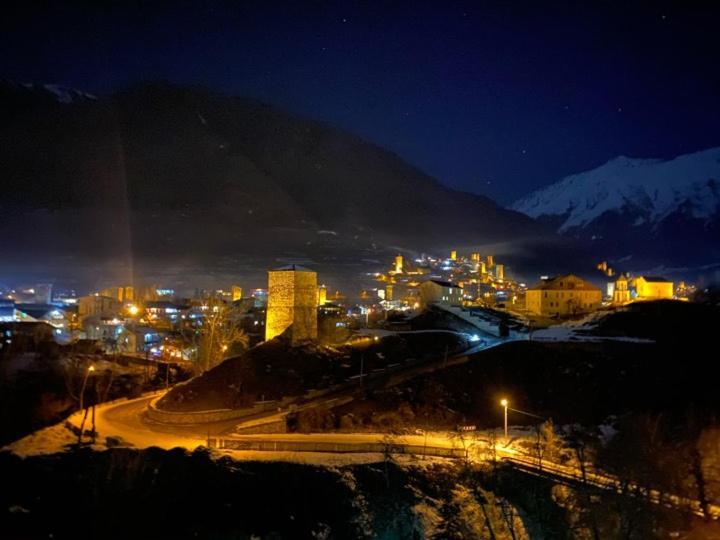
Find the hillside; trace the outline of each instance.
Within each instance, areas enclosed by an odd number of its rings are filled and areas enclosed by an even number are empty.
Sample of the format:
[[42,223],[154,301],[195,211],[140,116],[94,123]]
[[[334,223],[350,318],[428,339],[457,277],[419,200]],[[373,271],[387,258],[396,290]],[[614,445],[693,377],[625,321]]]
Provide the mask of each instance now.
[[680,156],[670,160],[617,158],[598,168],[567,177],[516,202],[512,208],[553,226],[561,233],[592,242],[599,257],[632,258],[631,266],[662,264],[670,266],[700,265],[720,262],[720,147]]
[[5,231],[0,246],[25,263],[27,246],[47,255],[72,256],[85,262],[162,260],[179,266],[200,265],[237,271],[266,266],[279,258],[304,259],[332,264],[384,257],[386,245],[424,251],[457,246],[507,242],[506,251],[527,253],[526,248],[540,237],[553,238],[526,216],[500,207],[487,198],[451,190],[391,153],[337,128],[289,114],[258,102],[226,96],[201,89],[147,84],[108,97],[92,99],[81,92],[6,84],[0,88],[0,146],[1,180],[0,223]]

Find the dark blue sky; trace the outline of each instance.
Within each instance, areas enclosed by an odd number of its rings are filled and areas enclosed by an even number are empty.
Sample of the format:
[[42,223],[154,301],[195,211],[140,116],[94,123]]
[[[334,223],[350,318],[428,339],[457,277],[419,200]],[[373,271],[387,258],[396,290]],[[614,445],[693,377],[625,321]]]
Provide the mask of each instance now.
[[229,93],[254,97],[298,113],[335,123],[394,151],[450,186],[487,195],[505,204],[567,174],[594,167],[615,156],[664,157],[720,145],[720,40],[720,9],[685,2],[559,3],[528,2],[404,4],[384,2],[297,3],[117,2],[111,7],[88,7],[81,3],[49,7],[32,2],[14,10],[7,8],[0,26],[0,76],[24,82],[54,82],[101,94],[148,79],[200,84]]

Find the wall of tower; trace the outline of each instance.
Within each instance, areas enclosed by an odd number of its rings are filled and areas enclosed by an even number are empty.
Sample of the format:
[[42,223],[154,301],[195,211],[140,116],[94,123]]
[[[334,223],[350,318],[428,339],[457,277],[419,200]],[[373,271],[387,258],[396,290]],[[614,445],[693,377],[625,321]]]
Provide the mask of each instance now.
[[293,343],[305,340],[317,338],[317,304],[318,298],[317,273],[309,271],[285,270],[269,271],[268,278],[268,297],[266,321],[266,341],[283,333],[292,325],[290,336]]

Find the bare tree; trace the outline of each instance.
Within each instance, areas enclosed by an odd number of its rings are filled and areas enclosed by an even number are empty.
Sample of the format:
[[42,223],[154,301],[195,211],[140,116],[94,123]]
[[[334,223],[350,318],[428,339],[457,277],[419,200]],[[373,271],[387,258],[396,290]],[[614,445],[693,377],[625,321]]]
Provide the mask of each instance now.
[[535,439],[532,446],[532,453],[537,460],[538,468],[542,469],[543,460],[546,459],[552,462],[559,461],[562,454],[562,441],[556,432],[552,420],[548,420],[540,424],[534,426]]
[[392,430],[388,430],[383,436],[381,440],[384,466],[384,474],[386,482],[386,486],[389,490],[390,485],[389,472],[389,465],[393,460],[396,449],[396,435]]
[[220,300],[211,300],[208,305],[207,314],[198,333],[197,364],[200,371],[206,371],[217,365],[231,354],[236,353],[238,348],[246,349],[249,343],[249,336],[240,328],[240,311],[232,305]]

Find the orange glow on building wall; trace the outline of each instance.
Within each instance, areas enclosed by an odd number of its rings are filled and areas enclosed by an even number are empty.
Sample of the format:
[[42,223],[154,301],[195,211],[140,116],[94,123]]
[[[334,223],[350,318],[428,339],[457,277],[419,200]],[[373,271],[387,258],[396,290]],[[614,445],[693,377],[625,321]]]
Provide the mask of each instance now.
[[314,271],[295,265],[291,265],[268,272],[268,299],[266,321],[266,340],[269,340],[285,332],[289,327],[291,343],[296,343],[300,341],[317,339],[317,308],[318,298],[317,275]]

